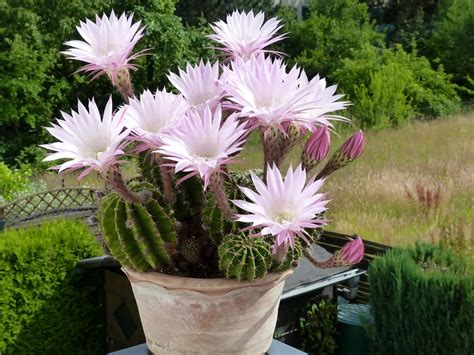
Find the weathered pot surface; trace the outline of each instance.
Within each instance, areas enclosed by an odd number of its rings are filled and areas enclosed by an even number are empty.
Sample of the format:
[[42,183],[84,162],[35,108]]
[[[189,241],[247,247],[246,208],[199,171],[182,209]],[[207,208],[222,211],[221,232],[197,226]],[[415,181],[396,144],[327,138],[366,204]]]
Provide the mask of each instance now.
[[217,278],[213,279],[205,279],[178,277],[154,272],[145,273],[124,269],[131,283],[139,311],[141,320],[149,350],[157,355],[192,354],[242,354],[249,355],[262,354],[270,347],[276,323],[279,303],[285,280],[292,274],[292,269],[282,273],[270,273],[265,277],[251,282]]

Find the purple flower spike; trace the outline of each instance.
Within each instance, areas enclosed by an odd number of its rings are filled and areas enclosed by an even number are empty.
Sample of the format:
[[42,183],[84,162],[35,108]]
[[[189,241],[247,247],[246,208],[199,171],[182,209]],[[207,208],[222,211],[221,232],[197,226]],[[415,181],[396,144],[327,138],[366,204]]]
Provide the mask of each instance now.
[[341,148],[341,152],[345,159],[352,161],[361,156],[364,150],[365,142],[364,134],[362,130],[360,130],[354,134],[345,142]]
[[302,156],[302,162],[304,167],[306,171],[310,171],[312,169],[320,162],[325,159],[329,151],[330,141],[330,133],[328,128],[325,124],[315,131],[311,137],[307,140]]

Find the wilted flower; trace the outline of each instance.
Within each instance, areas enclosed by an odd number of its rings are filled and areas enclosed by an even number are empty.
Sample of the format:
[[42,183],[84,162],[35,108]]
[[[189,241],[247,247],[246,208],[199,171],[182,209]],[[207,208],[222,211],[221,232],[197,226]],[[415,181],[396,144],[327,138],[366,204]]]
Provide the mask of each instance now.
[[108,18],[104,12],[102,18],[96,17],[95,23],[87,19],[85,23],[81,22],[77,29],[84,41],[75,40],[64,43],[71,48],[63,52],[68,58],[88,63],[79,70],[92,73],[96,76],[107,73],[115,85],[117,73],[121,70],[135,67],[130,62],[138,57],[141,53],[131,54],[132,50],[136,44],[143,36],[144,27],[140,27],[140,21],[132,24],[132,15],[127,17],[124,12],[118,19],[113,10]]
[[186,71],[179,69],[179,76],[173,73],[168,74],[168,78],[173,85],[180,91],[190,105],[194,107],[197,107],[201,105],[208,105],[212,110],[216,107],[224,93],[219,83],[219,65],[217,62],[212,64],[208,61],[205,65],[202,59],[198,66],[191,66],[189,63],[186,67]]
[[271,44],[279,41],[283,39],[285,35],[276,35],[276,33],[282,26],[277,18],[272,18],[265,22],[263,11],[254,16],[253,10],[248,13],[235,11],[231,14],[227,15],[226,22],[221,20],[215,23],[211,26],[215,33],[207,36],[224,46],[218,49],[222,50],[232,58],[239,57],[243,57],[247,58],[262,51],[266,47]]
[[181,121],[179,125],[163,135],[162,140],[163,144],[156,152],[161,154],[164,158],[172,161],[176,172],[183,172],[188,173],[186,177],[198,175],[204,180],[205,189],[206,188],[213,173],[220,171],[222,166],[232,161],[234,155],[240,151],[245,140],[245,124],[240,124],[235,114],[231,115],[222,123],[222,111],[220,106],[218,106],[213,114],[208,106],[195,110],[189,110],[185,118]]
[[295,247],[295,236],[305,238],[306,229],[318,228],[326,224],[326,220],[320,218],[319,214],[325,211],[327,202],[323,194],[317,192],[323,184],[323,180],[312,181],[306,182],[306,172],[299,166],[294,170],[290,167],[284,180],[277,166],[267,168],[266,184],[252,172],[252,179],[257,192],[245,187],[239,188],[252,202],[237,200],[232,202],[237,206],[250,214],[238,214],[238,221],[252,224],[251,228],[262,228],[260,234],[276,236],[273,252],[279,247]]
[[164,89],[161,91],[157,90],[153,95],[151,91],[146,90],[141,94],[139,99],[135,98],[130,100],[129,105],[125,105],[122,109],[125,115],[125,123],[126,127],[132,130],[132,134],[135,136],[135,140],[142,142],[138,150],[153,149],[157,149],[161,144],[161,138],[164,133],[179,122],[184,116],[189,106],[182,96],[171,93]]
[[46,128],[50,134],[60,140],[57,142],[41,146],[55,152],[47,156],[43,161],[52,161],[60,159],[69,159],[66,162],[55,167],[59,172],[68,171],[84,168],[86,169],[80,174],[79,179],[83,177],[94,170],[104,174],[110,167],[119,163],[117,157],[123,154],[124,141],[130,131],[125,129],[123,116],[113,117],[112,108],[112,99],[110,98],[105,108],[102,119],[94,99],[88,102],[89,110],[87,110],[81,102],[78,102],[78,112],[72,111],[72,115],[62,112],[63,120],[58,119],[56,124],[52,124],[52,127]]
[[317,178],[321,178],[325,177],[329,175],[335,171],[345,166],[354,160],[361,156],[364,150],[365,140],[364,135],[362,130],[360,130],[354,134],[335,152],[331,158],[324,167],[322,171],[318,174]]
[[318,163],[325,159],[329,151],[330,141],[330,134],[329,130],[327,126],[323,125],[315,131],[306,143],[302,155],[302,163],[305,170],[309,171],[315,167]]
[[224,68],[225,88],[229,100],[233,103],[232,107],[241,111],[243,116],[249,117],[255,126],[280,126],[286,122],[294,122],[308,129],[313,130],[320,125],[329,125],[331,119],[345,119],[338,116],[327,116],[328,113],[345,108],[348,102],[337,102],[341,95],[334,95],[336,86],[326,87],[325,80],[317,76],[309,82],[303,70],[295,65],[287,74],[286,66],[281,59],[272,59],[261,56],[252,56],[249,60],[245,61],[239,58],[232,62],[231,68]]

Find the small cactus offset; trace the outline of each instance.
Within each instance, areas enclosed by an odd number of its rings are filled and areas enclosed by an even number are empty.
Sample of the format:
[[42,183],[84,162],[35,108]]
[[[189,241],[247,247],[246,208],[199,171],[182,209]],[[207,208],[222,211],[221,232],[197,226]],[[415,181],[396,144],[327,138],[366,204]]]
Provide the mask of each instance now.
[[262,238],[254,238],[242,233],[237,235],[231,235],[227,236],[219,247],[218,251],[219,261],[219,267],[226,277],[230,278],[233,277],[240,281],[245,280],[252,281],[256,278],[263,277],[271,267],[272,258],[270,250],[270,245]]
[[[141,271],[155,271],[187,277],[226,277],[250,281],[274,271],[281,272],[296,266],[303,254],[317,267],[330,267],[344,263],[354,264],[361,256],[363,242],[352,242],[327,263],[315,260],[310,250],[328,221],[324,216],[329,199],[321,192],[325,179],[362,155],[365,143],[363,131],[358,132],[348,139],[323,166],[329,151],[334,121],[349,121],[340,114],[349,104],[322,77],[309,78],[298,65],[288,68],[283,57],[275,58],[275,53],[264,48],[286,37],[278,32],[283,26],[277,18],[263,23],[263,15],[236,11],[227,18],[229,23],[217,23],[209,37],[218,42],[224,58],[221,62],[204,61],[170,73],[167,77],[174,90],[161,89],[133,92],[131,69],[139,69],[134,60],[146,51],[133,53],[134,46],[145,34],[144,28],[125,14],[118,18],[112,11],[110,15],[97,16],[93,27],[88,19],[81,24],[90,29],[78,28],[85,41],[67,41],[69,49],[64,52],[69,58],[88,62],[80,71],[91,73],[95,79],[104,73],[122,96],[122,102],[114,104],[111,96],[102,112],[92,98],[86,106],[79,101],[77,112],[66,113],[47,129],[57,141],[42,146],[52,152],[44,161],[67,160],[54,167],[62,172],[80,171],[79,179],[94,171],[110,191],[102,200],[98,217],[106,247],[124,267]],[[242,161],[238,156],[247,146],[246,141],[261,137],[263,160],[262,169],[241,171],[231,170],[231,163]],[[281,170],[285,158],[294,157],[290,150],[301,144],[304,148],[299,161],[293,161],[285,174]],[[123,167],[139,173],[131,180],[124,179]],[[256,36],[261,39],[256,43],[245,39]],[[96,53],[110,53],[105,60],[103,56],[95,57]]]
[[193,237],[190,238],[186,239],[185,239],[180,242],[179,248],[179,252],[182,257],[188,262],[192,264],[198,264],[201,260],[201,246],[197,240]]

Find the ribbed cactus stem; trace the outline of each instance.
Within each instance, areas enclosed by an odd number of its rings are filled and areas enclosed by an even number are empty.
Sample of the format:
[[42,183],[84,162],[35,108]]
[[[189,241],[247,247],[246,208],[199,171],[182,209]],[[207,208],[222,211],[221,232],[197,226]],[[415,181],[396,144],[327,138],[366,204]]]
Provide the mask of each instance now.
[[111,192],[103,198],[99,211],[100,228],[104,234],[106,243],[110,251],[123,266],[142,271],[146,271],[151,268],[157,270],[161,270],[168,267],[173,267],[174,263],[173,257],[177,254],[177,236],[174,228],[175,220],[172,212],[160,205],[158,201],[162,200],[158,191],[154,190],[150,183],[136,181],[129,184],[132,192],[145,190],[150,192],[150,199],[145,203],[131,203],[123,199],[116,192]]
[[172,171],[169,167],[163,165],[164,162],[163,159],[160,159],[160,164],[159,168],[160,168],[161,179],[163,186],[163,194],[167,202],[171,204],[173,203],[175,199],[174,188],[174,183]]
[[121,174],[119,170],[115,169],[109,169],[109,171],[105,174],[105,178],[108,183],[112,188],[112,189],[116,191],[123,200],[130,203],[145,203],[149,200],[151,196],[150,196],[149,192],[145,191],[134,192],[129,189],[125,183]]
[[230,207],[229,202],[227,196],[225,192],[224,181],[221,175],[216,172],[211,177],[209,181],[209,188],[215,199],[217,204],[224,214],[226,218],[230,220],[234,219],[235,211]]
[[227,236],[218,248],[219,264],[220,269],[228,279],[234,277],[240,280],[247,280],[252,281],[256,278],[263,277],[267,272],[271,265],[271,256],[269,244],[262,238],[254,238],[244,234],[232,235]]

